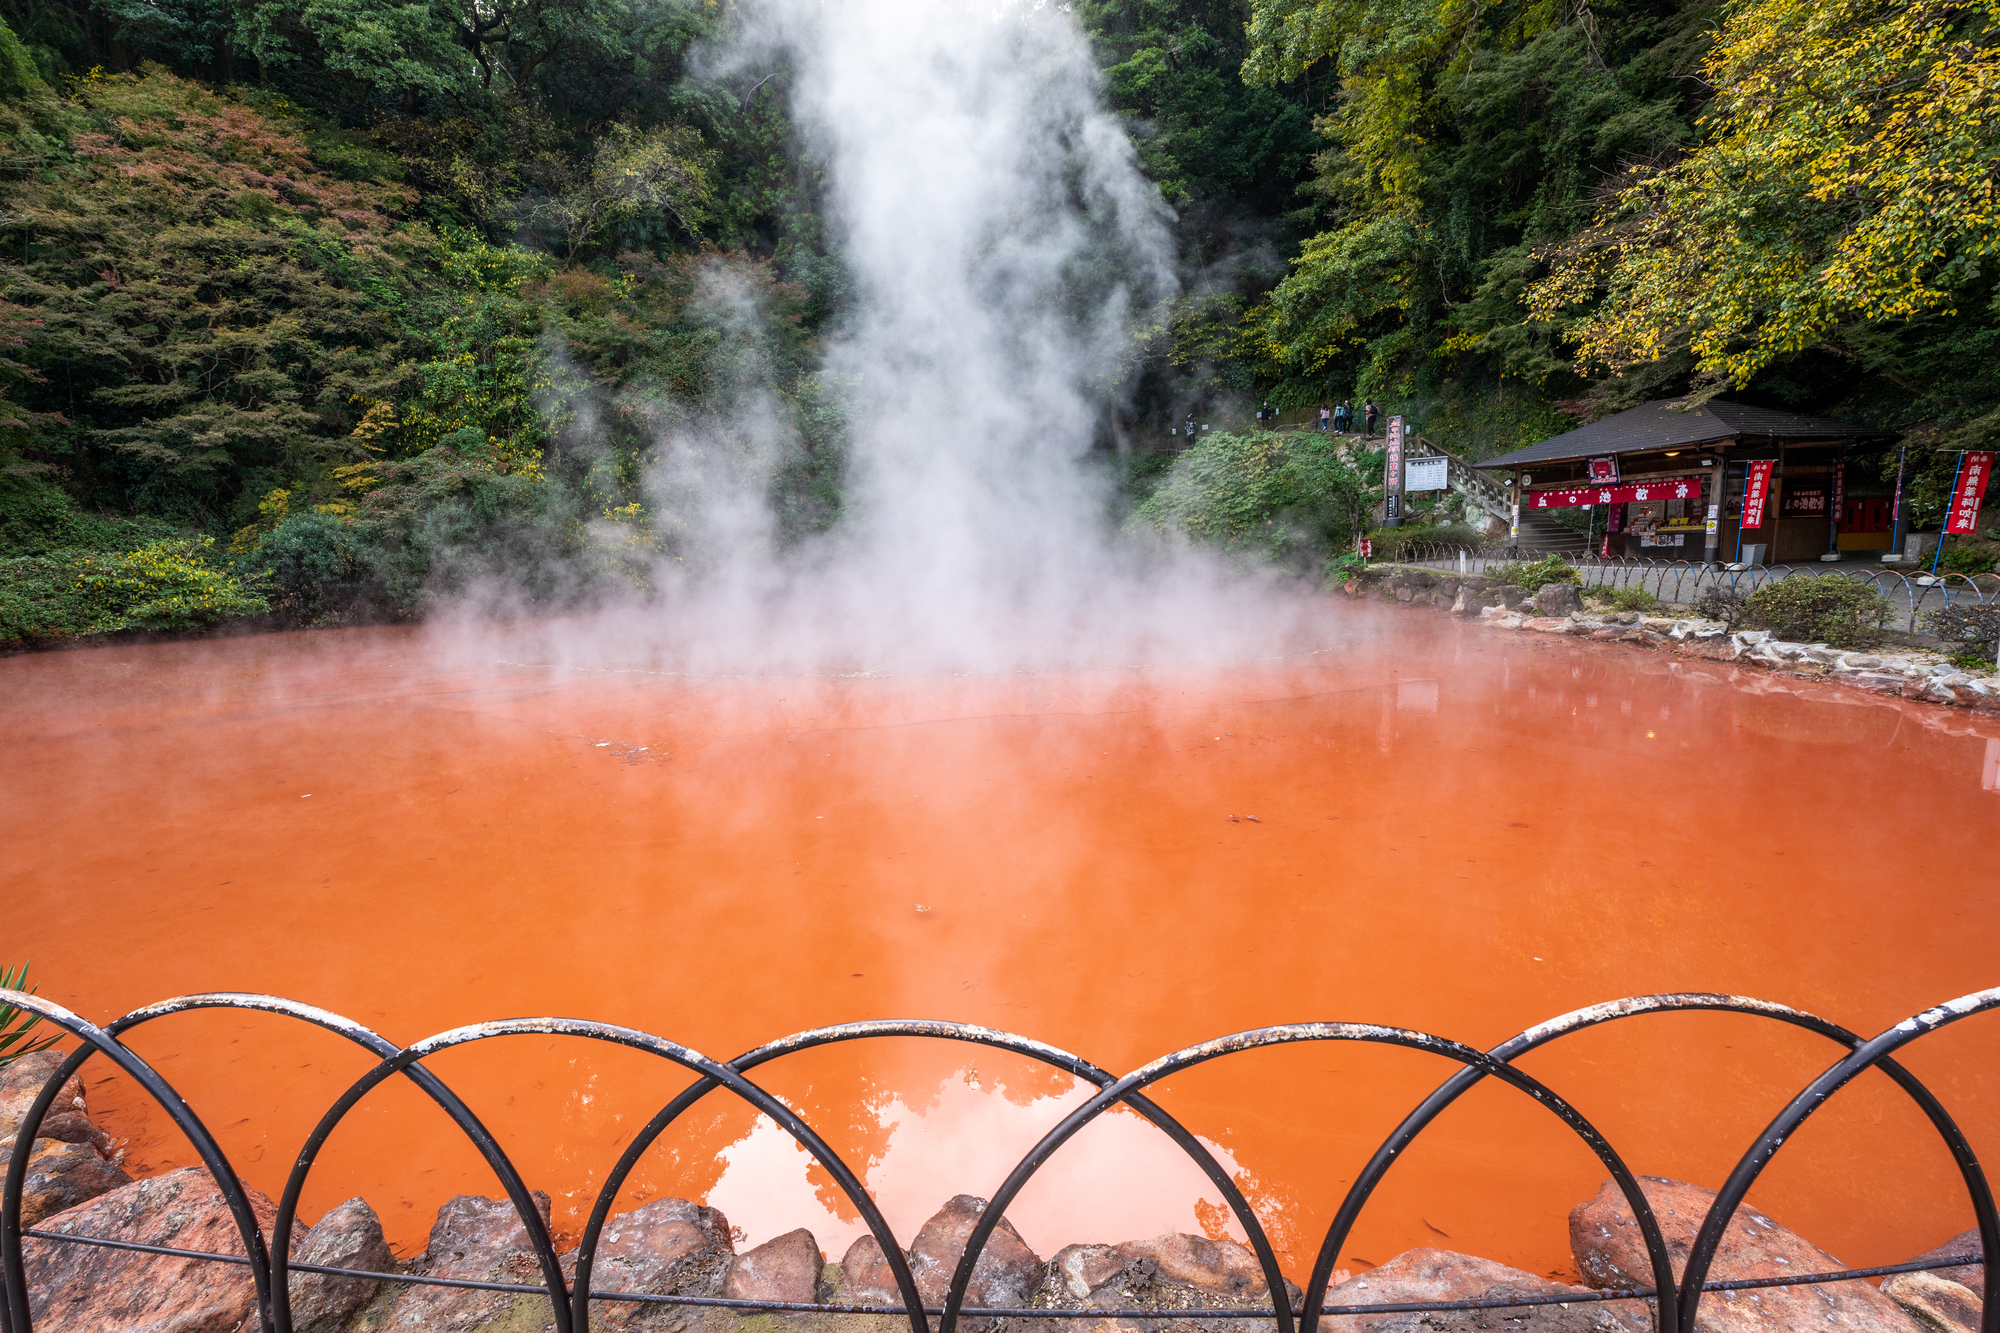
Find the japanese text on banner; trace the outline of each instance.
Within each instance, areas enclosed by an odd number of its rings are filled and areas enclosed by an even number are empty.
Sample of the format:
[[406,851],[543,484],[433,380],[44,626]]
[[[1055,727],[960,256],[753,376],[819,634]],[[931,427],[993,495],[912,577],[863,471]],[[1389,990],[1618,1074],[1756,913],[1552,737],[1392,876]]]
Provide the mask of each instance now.
[[1754,461],[1749,463],[1740,528],[1745,529],[1756,529],[1763,527],[1773,467],[1773,461]]
[[1995,456],[1994,452],[1969,452],[1965,455],[1947,519],[1946,532],[1954,534],[1969,534],[1976,531],[1979,512]]
[[1670,499],[1689,499],[1701,495],[1702,481],[1698,476],[1661,481],[1630,483],[1613,486],[1588,486],[1534,491],[1529,493],[1532,507],[1538,509]]

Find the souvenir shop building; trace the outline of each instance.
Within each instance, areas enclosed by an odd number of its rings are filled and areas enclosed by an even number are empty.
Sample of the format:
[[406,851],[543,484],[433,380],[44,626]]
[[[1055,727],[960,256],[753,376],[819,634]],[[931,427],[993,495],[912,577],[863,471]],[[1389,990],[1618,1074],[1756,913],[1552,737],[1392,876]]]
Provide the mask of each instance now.
[[1847,455],[1859,446],[1885,444],[1894,435],[1832,420],[1717,400],[1683,412],[1672,399],[1651,402],[1515,452],[1473,464],[1508,481],[1516,511],[1516,533],[1538,513],[1594,505],[1590,547],[1601,555],[1702,561],[1801,562],[1836,553],[1888,552],[1895,525],[1895,473],[1878,479],[1871,468],[1849,467]]

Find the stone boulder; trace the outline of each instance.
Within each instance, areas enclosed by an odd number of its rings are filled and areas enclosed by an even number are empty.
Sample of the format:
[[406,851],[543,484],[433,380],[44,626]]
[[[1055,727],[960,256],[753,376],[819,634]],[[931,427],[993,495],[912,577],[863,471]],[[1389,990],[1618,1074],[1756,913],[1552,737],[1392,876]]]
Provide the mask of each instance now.
[[1934,1272],[1916,1272],[1893,1275],[1883,1283],[1881,1290],[1929,1333],[1979,1333],[1983,1304],[1980,1294],[1959,1282],[1937,1276]]
[[[235,1333],[248,1319],[255,1327],[256,1292],[247,1267],[28,1238],[24,1242],[29,1305],[39,1333]],[[229,1207],[205,1169],[191,1167],[128,1184],[40,1222],[40,1230],[151,1245],[243,1255],[245,1250]],[[252,1191],[249,1196],[256,1222],[268,1232],[276,1213],[271,1201]]]
[[131,1177],[119,1167],[103,1159],[92,1144],[37,1138],[33,1144],[23,1187],[22,1221],[25,1226],[37,1226],[43,1218],[63,1212],[133,1182]]
[[815,1301],[824,1258],[811,1231],[801,1228],[770,1240],[734,1258],[724,1277],[722,1292],[724,1297],[750,1300],[807,1303]]
[[[71,1110],[46,1116],[39,1127],[38,1139],[90,1146],[104,1159],[122,1162],[122,1154],[116,1152],[114,1140],[109,1134],[92,1123],[84,1112]],[[11,1151],[13,1138],[0,1139],[5,1151]]]
[[[1978,1231],[1974,1229],[1963,1232],[1930,1251],[1915,1257],[1911,1262],[1931,1262],[1964,1256],[1982,1256],[1982,1245]],[[1970,1264],[1950,1268],[1929,1270],[1937,1276],[1962,1284],[1976,1292],[1982,1291],[1985,1279],[1983,1261],[1976,1261]]]
[[[911,1270],[926,1305],[942,1305],[963,1254],[970,1233],[985,1211],[987,1201],[970,1195],[954,1196],[920,1229],[910,1251]],[[1045,1266],[1003,1216],[990,1235],[979,1256],[966,1292],[965,1305],[975,1307],[1013,1307],[1026,1305],[1041,1282]]]
[[863,1235],[851,1244],[841,1260],[841,1274],[836,1295],[837,1303],[880,1306],[900,1306],[902,1302],[898,1293],[893,1273],[879,1244],[872,1235]]
[[1534,595],[1533,601],[1537,616],[1548,618],[1560,618],[1582,612],[1582,603],[1577,585],[1567,582],[1552,582],[1543,585]]
[[1047,1279],[1051,1294],[1059,1298],[1066,1296],[1073,1301],[1087,1301],[1125,1273],[1132,1261],[1116,1247],[1098,1244],[1081,1244],[1065,1247],[1050,1261]]
[[[0,1068],[0,1140],[11,1140],[44,1085],[66,1058],[62,1051],[47,1049],[20,1056]],[[52,1121],[59,1117],[88,1116],[83,1087],[79,1076],[72,1075],[59,1092],[37,1137],[61,1138],[65,1141],[78,1141],[65,1134],[52,1133]]]
[[[1329,1289],[1328,1307],[1425,1302],[1506,1300],[1517,1298],[1572,1298],[1588,1296],[1588,1289],[1559,1284],[1489,1260],[1433,1249],[1408,1250],[1381,1266]],[[1647,1301],[1575,1301],[1563,1303],[1453,1311],[1390,1313],[1335,1317],[1329,1326],[1350,1333],[1471,1333],[1475,1330],[1506,1329],[1524,1333],[1652,1333],[1653,1319]]]
[[[1937,1333],[1978,1333],[1983,1309],[1984,1263],[1978,1263],[1893,1275],[1882,1284],[1881,1290],[1926,1328]],[[1968,1230],[1914,1260],[1920,1263],[1982,1254],[1979,1232]]]
[[[1023,1321],[1009,1333],[1270,1333],[1268,1318],[1174,1320],[1174,1310],[1239,1307],[1248,1312],[1270,1309],[1269,1291],[1253,1252],[1230,1241],[1182,1234],[1171,1234],[1115,1245],[1071,1245],[1058,1252],[1046,1268],[1036,1305],[1071,1309],[1141,1309],[1159,1311],[1164,1320],[1077,1319]],[[1288,1283],[1288,1294],[1296,1306],[1299,1292]]]
[[[1838,1330],[1842,1333],[1920,1333],[1920,1326],[1890,1298],[1863,1280],[1838,1283],[1710,1293],[1701,1301],[1697,1327],[1704,1333],[1774,1333],[1805,1328]],[[1607,1180],[1595,1197],[1575,1207],[1569,1218],[1572,1253],[1587,1285],[1596,1288],[1651,1287],[1653,1276],[1636,1220],[1616,1184]],[[1709,1281],[1764,1278],[1839,1270],[1847,1266],[1745,1204],[1728,1227],[1709,1274]],[[1644,1176],[1640,1184],[1662,1230],[1677,1279],[1684,1271],[1687,1257],[1715,1194],[1696,1185]]]
[[1468,582],[1460,587],[1450,609],[1452,614],[1464,618],[1478,617],[1488,607],[1505,606],[1504,590],[1496,590]]
[[[462,1194],[447,1201],[437,1213],[424,1255],[412,1265],[413,1271],[433,1276],[475,1281],[539,1284],[545,1279],[530,1244],[529,1235],[511,1201]],[[395,1284],[361,1312],[352,1327],[401,1333],[466,1333],[500,1322],[538,1333],[551,1314],[547,1297],[471,1289]],[[549,1214],[549,1196],[537,1190],[532,1196],[546,1226]]]
[[1146,1240],[1125,1242],[1114,1247],[1130,1261],[1152,1263],[1159,1277],[1167,1282],[1237,1301],[1257,1300],[1265,1296],[1269,1288],[1253,1251],[1227,1240],[1214,1240],[1205,1236],[1171,1233]]
[[[328,1211],[293,1250],[291,1262],[376,1272],[396,1272],[395,1260],[385,1240],[378,1216],[363,1199],[353,1198]],[[294,1272],[288,1279],[294,1333],[336,1333],[351,1315],[386,1290],[400,1291],[400,1287],[363,1279]]]
[[[602,1233],[590,1285],[594,1292],[712,1297],[720,1295],[734,1256],[729,1223],[720,1211],[682,1199],[666,1198],[653,1201],[609,1220]],[[593,1306],[593,1315],[614,1329],[650,1329],[673,1323],[682,1312],[673,1307],[626,1302],[604,1302]]]
[[[51,1049],[24,1054],[0,1068],[0,1153],[12,1152],[15,1136],[28,1111],[49,1077],[53,1076],[65,1058],[63,1052]],[[89,1120],[81,1078],[73,1074],[63,1085],[37,1130],[36,1138],[93,1146],[100,1156],[113,1158],[113,1140]]]

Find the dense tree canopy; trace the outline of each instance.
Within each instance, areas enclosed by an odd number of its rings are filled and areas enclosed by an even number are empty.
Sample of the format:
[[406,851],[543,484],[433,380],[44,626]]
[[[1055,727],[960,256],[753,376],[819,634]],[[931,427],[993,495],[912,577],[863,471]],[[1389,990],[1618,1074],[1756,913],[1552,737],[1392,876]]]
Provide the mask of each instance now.
[[[487,572],[548,590],[577,577],[642,578],[643,552],[700,557],[671,491],[640,485],[664,441],[697,426],[762,460],[785,542],[837,520],[844,476],[840,391],[821,378],[816,349],[849,300],[848,276],[822,222],[823,171],[792,126],[786,68],[707,70],[693,52],[736,19],[703,0],[0,0],[0,559],[41,561],[18,578],[55,589],[72,561],[168,549],[191,588],[220,560],[265,590],[194,599],[190,607],[261,604],[304,619],[355,606],[397,612]],[[2000,438],[1995,144],[2000,142],[2000,57],[1993,8],[1943,0],[1079,0],[1107,97],[1174,215],[1181,294],[1136,319],[1106,446],[1150,447],[1190,411],[1240,424],[1256,402],[1302,408],[1368,394],[1475,454],[1508,448],[1648,397],[1719,391],[1911,430],[1924,454],[1915,489],[1938,486],[1928,447]],[[1145,513],[1155,529],[1197,532],[1227,496],[1340,490],[1312,450],[1269,450],[1234,435],[1203,456],[1209,483],[1165,492]],[[0,639],[108,624],[104,607],[36,610],[14,597]],[[1321,500],[1285,531],[1331,534],[1347,509]],[[783,428],[751,438],[737,424],[775,405]]]

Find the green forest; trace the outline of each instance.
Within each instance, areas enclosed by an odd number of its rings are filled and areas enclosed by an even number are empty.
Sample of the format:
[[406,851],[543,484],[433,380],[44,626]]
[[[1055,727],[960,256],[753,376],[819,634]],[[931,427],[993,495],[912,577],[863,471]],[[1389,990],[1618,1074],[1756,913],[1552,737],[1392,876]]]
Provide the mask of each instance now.
[[[408,616],[485,579],[552,601],[645,582],[655,559],[680,555],[677,519],[637,485],[663,430],[728,420],[750,393],[775,395],[799,426],[771,481],[771,504],[790,538],[825,530],[841,515],[845,461],[841,394],[818,360],[850,297],[823,219],[825,176],[790,117],[787,70],[715,72],[693,56],[741,16],[705,0],[0,0],[0,646],[254,618],[291,626]],[[1158,451],[1172,422],[1371,397],[1454,449],[1486,457],[1655,397],[1722,394],[1903,430],[1921,469],[2000,436],[1999,57],[1991,8],[1920,0],[1077,0],[1110,106],[1128,122],[1143,167],[1171,208],[1182,295],[1136,317],[1113,429],[1097,444],[1128,508],[1181,513]],[[1235,435],[1203,455],[1240,511],[1181,524],[1239,535],[1304,502],[1329,534],[1363,523],[1365,475],[1307,445],[1257,445]]]

